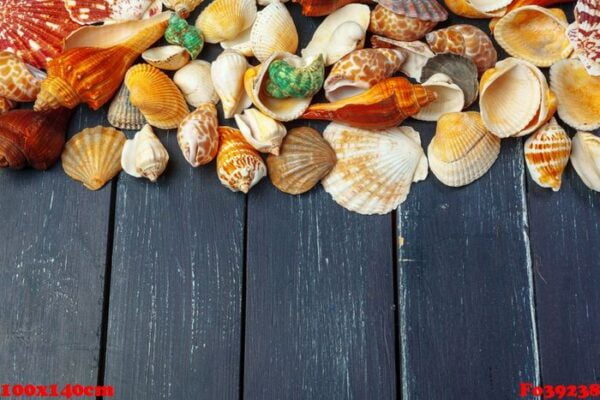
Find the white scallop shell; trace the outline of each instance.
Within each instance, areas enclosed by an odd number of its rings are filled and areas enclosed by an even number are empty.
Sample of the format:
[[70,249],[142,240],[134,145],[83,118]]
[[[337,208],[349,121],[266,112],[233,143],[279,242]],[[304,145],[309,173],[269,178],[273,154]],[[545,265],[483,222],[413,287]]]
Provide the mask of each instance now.
[[284,52],[295,53],[297,49],[299,39],[296,27],[290,14],[285,5],[279,2],[273,2],[258,13],[250,33],[250,40],[253,54],[258,60],[262,62],[269,58],[274,52]]

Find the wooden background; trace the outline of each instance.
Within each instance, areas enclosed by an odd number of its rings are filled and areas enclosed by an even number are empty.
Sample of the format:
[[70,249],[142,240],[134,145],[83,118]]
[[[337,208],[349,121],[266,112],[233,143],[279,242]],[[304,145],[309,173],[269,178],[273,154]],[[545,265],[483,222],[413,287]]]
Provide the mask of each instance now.
[[[156,185],[124,174],[96,193],[67,178],[59,164],[48,171],[0,171],[0,376],[3,383],[114,384],[118,399],[325,399],[516,399],[519,383],[572,384],[600,382],[600,324],[596,319],[600,312],[600,195],[587,189],[569,165],[559,194],[539,188],[529,179],[522,157],[523,139],[504,140],[501,155],[489,173],[469,187],[454,189],[442,186],[432,174],[425,183],[415,184],[407,201],[394,214],[365,217],[341,209],[321,187],[296,198],[279,192],[265,179],[246,196],[221,187],[213,165],[194,170],[183,160],[173,131],[160,134],[171,155],[170,167]],[[106,109],[93,113],[81,106],[71,120],[69,135],[98,124],[107,125]],[[306,45],[321,18],[301,18],[298,5],[288,5],[297,23],[302,45]],[[427,146],[436,126],[410,120]],[[458,23],[474,23],[487,30],[486,21],[467,21],[453,16],[440,27]],[[221,48],[207,45],[200,58],[214,60]],[[322,131],[326,123],[307,123]],[[572,4],[564,7],[572,21]]]

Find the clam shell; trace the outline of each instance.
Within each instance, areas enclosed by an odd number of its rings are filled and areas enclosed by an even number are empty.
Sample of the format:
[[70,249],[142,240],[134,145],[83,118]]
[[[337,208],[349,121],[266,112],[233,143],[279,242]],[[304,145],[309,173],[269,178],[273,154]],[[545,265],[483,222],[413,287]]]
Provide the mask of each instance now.
[[239,129],[247,142],[257,150],[263,153],[270,153],[275,155],[279,155],[279,148],[283,139],[286,135],[287,131],[284,125],[267,116],[255,109],[247,109],[241,114],[235,114],[235,120]]
[[401,50],[405,57],[405,61],[400,68],[401,72],[414,79],[420,80],[422,71],[423,68],[429,59],[435,55],[426,44],[419,41],[407,42],[396,41],[382,36],[375,35],[371,37],[371,43],[374,48],[392,48]]
[[139,108],[149,124],[158,128],[165,129],[171,129],[176,128],[189,112],[186,102],[178,88],[168,76],[158,69],[146,64],[139,64],[130,68],[125,77],[125,84],[130,92],[130,100],[133,105]]
[[555,191],[559,191],[561,184],[562,174],[568,162],[571,151],[571,141],[568,135],[563,128],[559,126],[554,117],[551,121],[538,130],[525,141],[524,150],[525,159],[530,175],[535,182],[542,187],[551,188]]
[[199,5],[204,1],[202,0],[162,0],[164,6],[175,11],[179,15],[184,18],[187,18],[192,11]]
[[449,113],[459,112],[464,108],[465,102],[464,94],[461,88],[453,83],[447,75],[439,73],[432,76],[422,85],[437,94],[437,99],[422,108],[413,118],[424,121],[437,121],[443,115]]
[[121,165],[123,170],[128,174],[137,178],[144,177],[155,183],[166,168],[169,158],[168,152],[154,133],[150,125],[146,125],[138,132],[137,132],[133,139],[127,140],[124,145],[121,157]]
[[567,58],[573,50],[566,35],[567,25],[566,17],[563,11],[559,9],[550,10],[537,6],[527,6],[515,9],[499,20],[494,28],[494,35],[499,44],[512,56],[529,61],[537,66],[546,67],[561,59]]
[[221,144],[217,158],[217,169],[218,177],[222,184],[233,191],[240,191],[247,194],[251,188],[267,175],[267,171],[266,166],[259,153],[245,141],[240,131],[236,129],[228,127],[218,127],[221,138]]
[[419,134],[410,127],[400,127],[379,131],[372,131],[354,128],[332,122],[324,131],[324,137],[334,150],[337,160],[335,167],[322,181],[323,187],[339,205],[349,210],[362,214],[386,214],[393,210],[406,199],[412,183],[425,179],[427,175],[427,159],[421,147]]
[[305,16],[323,16],[328,15],[332,13],[346,5],[352,3],[369,3],[370,0],[305,0],[293,0],[294,3],[299,3],[302,7],[302,14]]
[[403,15],[397,14],[378,4],[371,14],[369,31],[392,39],[403,41],[415,41],[421,39],[437,25],[437,21],[425,20],[410,17]]
[[555,92],[558,99],[558,113],[561,119],[570,126],[578,130],[589,131],[600,128],[600,77],[594,76],[590,76],[587,72],[582,62],[576,59],[562,60],[554,64],[550,70],[550,77],[551,89]]
[[465,97],[465,108],[470,106],[477,98],[478,94],[478,73],[475,64],[469,59],[465,57],[453,54],[438,54],[427,61],[421,73],[421,81],[425,81],[434,75],[440,73],[447,75],[452,81],[462,89]]
[[211,63],[201,60],[193,60],[174,74],[173,80],[179,89],[183,94],[187,102],[194,107],[206,102],[218,103],[219,97],[212,82],[211,71]]
[[98,190],[114,177],[121,171],[121,153],[127,138],[123,133],[112,128],[98,126],[93,128],[87,128],[73,136],[65,145],[61,158],[64,172],[73,179],[79,181],[87,188],[91,190]]
[[45,73],[33,67],[27,65],[20,60],[15,54],[4,51],[0,51],[0,97],[17,102],[29,102],[35,100],[41,88],[41,82],[45,77]]
[[317,57],[321,54],[325,55],[326,66],[331,65],[347,54],[364,46],[364,41],[366,32],[369,26],[370,16],[370,10],[368,6],[363,4],[349,4],[339,9],[327,16],[315,31],[310,42],[301,52],[303,58]]
[[489,170],[496,160],[500,151],[500,139],[487,130],[478,112],[465,112],[463,113],[450,113],[442,116],[438,122],[435,135],[428,148],[428,156],[430,168],[439,181],[448,186],[457,187],[468,185],[481,177]]
[[436,22],[445,21],[448,17],[448,11],[435,0],[375,0],[378,4],[394,13],[412,18],[419,19],[425,21],[432,21]]
[[93,24],[98,22],[111,21],[140,20],[153,4],[153,0],[65,0],[64,4],[71,18],[80,24]]
[[597,0],[579,0],[575,8],[575,22],[569,26],[568,35],[570,41],[575,50],[576,54],[582,62],[590,75],[595,76],[600,76],[600,37],[598,33],[600,30],[600,7]]
[[253,57],[252,43],[250,39],[251,37],[251,28],[240,33],[238,36],[231,40],[223,41],[220,44],[223,49],[227,49],[234,50],[242,54],[247,57]]
[[503,16],[506,12],[506,6],[500,8],[492,11],[486,12],[480,10],[474,7],[474,6],[470,0],[445,0],[445,4],[453,13],[463,17],[470,18],[484,18],[499,17]]
[[214,87],[222,102],[225,118],[230,118],[239,113],[250,105],[250,100],[244,89],[244,75],[247,70],[249,65],[244,56],[237,52],[229,50],[226,50],[211,64],[211,76]]
[[296,53],[299,39],[296,27],[290,14],[284,4],[278,2],[274,2],[258,12],[250,33],[250,42],[253,55],[261,62],[267,60],[273,53],[280,52]]
[[294,195],[305,193],[310,190],[334,168],[336,161],[335,153],[319,132],[309,127],[301,127],[290,130],[283,142],[279,155],[271,155],[267,158],[268,174],[273,185],[283,192]]
[[204,35],[206,42],[211,43],[218,43],[225,40],[231,40],[235,38],[242,32],[250,28],[256,19],[257,12],[257,8],[255,0],[213,0],[202,12],[197,19],[195,25]]
[[469,0],[470,4],[477,10],[483,13],[488,13],[497,11],[503,9],[509,5],[513,0]]
[[128,130],[140,130],[146,123],[146,119],[137,107],[134,106],[129,100],[129,91],[124,83],[115,97],[112,101],[108,111],[107,117],[110,124],[116,128]]
[[154,48],[147,50],[142,54],[142,58],[151,65],[160,69],[167,70],[178,70],[187,64],[190,60],[190,56],[186,49],[180,46],[174,45],[168,45]]
[[188,115],[181,123],[178,129],[177,136],[177,140],[185,159],[194,167],[197,167],[211,162],[217,154],[219,146],[218,122],[217,111],[213,103],[205,103],[199,105],[197,109]]
[[592,133],[582,132],[577,132],[572,141],[572,151],[570,160],[575,170],[587,187],[595,191],[600,192],[600,138]]

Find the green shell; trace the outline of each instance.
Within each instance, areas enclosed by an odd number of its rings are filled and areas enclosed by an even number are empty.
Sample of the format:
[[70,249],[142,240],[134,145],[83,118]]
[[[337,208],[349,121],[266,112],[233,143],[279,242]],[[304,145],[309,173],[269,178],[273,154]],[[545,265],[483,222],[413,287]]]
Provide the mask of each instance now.
[[188,24],[187,21],[176,14],[173,14],[169,20],[169,24],[165,32],[165,38],[168,43],[181,46],[185,48],[194,60],[202,50],[204,45],[203,35],[196,27]]
[[269,96],[280,99],[292,97],[301,98],[310,97],[317,93],[322,87],[324,79],[324,57],[321,55],[309,65],[302,68],[295,68],[285,61],[281,60],[276,60],[271,63],[269,67],[269,80],[266,86],[266,91]]

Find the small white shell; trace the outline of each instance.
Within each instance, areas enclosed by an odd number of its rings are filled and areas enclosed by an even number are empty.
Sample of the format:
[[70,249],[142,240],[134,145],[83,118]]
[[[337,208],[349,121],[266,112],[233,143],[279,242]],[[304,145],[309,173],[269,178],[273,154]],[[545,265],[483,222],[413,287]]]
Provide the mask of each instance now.
[[167,70],[178,70],[187,64],[190,60],[190,56],[187,50],[183,47],[175,45],[169,45],[149,49],[142,53],[142,58],[148,63],[160,69]]
[[572,145],[571,162],[575,170],[585,184],[592,190],[600,192],[600,138],[591,133],[583,132],[577,132],[572,141]]
[[150,125],[146,124],[133,138],[126,141],[124,145],[121,157],[121,164],[124,171],[135,178],[145,177],[154,183],[166,168],[169,158],[168,152],[154,133]]
[[279,155],[279,148],[287,132],[285,126],[255,109],[247,109],[241,114],[237,114],[234,116],[239,129],[247,142],[257,150],[264,153],[270,153],[275,155]]
[[223,109],[225,118],[230,118],[239,113],[250,105],[251,101],[244,91],[244,75],[249,66],[245,57],[236,51],[226,50],[218,56],[211,66],[211,76],[214,87],[223,105]]
[[488,13],[496,11],[508,6],[514,0],[469,0],[470,3],[474,8],[483,13]]
[[181,91],[189,104],[196,107],[203,103],[207,102],[218,103],[219,97],[213,85],[211,75],[211,67],[210,63],[202,60],[194,60],[176,72],[173,78],[175,83]]
[[461,111],[465,105],[465,97],[463,92],[459,86],[453,83],[449,76],[441,73],[433,75],[422,85],[433,91],[438,95],[437,99],[420,110],[413,118],[424,121],[436,121],[444,114]]
[[251,30],[250,37],[252,52],[257,59],[262,62],[269,58],[274,52],[284,52],[295,53],[297,49],[299,39],[296,27],[292,18],[285,5],[279,2],[273,2],[258,13]]

